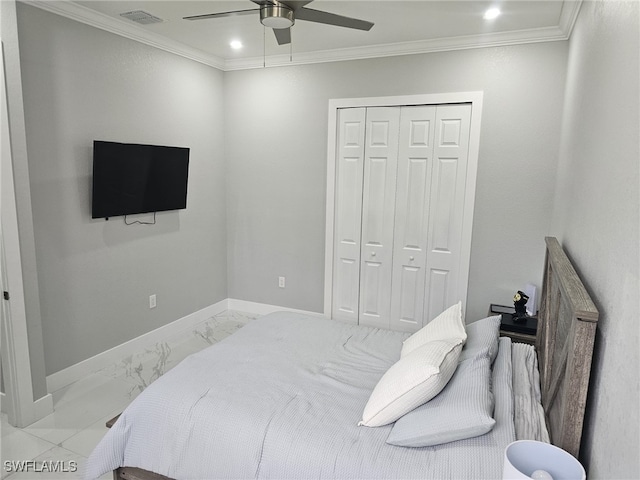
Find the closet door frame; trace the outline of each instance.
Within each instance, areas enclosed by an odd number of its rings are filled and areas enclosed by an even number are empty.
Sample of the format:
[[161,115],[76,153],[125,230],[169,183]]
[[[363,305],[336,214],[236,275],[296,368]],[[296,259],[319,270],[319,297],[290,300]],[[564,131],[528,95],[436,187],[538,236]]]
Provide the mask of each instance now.
[[328,118],[327,170],[325,258],[324,301],[324,315],[331,318],[332,304],[334,239],[336,160],[338,116],[339,110],[345,108],[451,104],[471,104],[471,112],[469,148],[464,205],[464,221],[462,229],[460,267],[460,274],[456,288],[460,295],[464,312],[466,309],[474,207],[483,98],[483,91],[397,96],[329,99]]

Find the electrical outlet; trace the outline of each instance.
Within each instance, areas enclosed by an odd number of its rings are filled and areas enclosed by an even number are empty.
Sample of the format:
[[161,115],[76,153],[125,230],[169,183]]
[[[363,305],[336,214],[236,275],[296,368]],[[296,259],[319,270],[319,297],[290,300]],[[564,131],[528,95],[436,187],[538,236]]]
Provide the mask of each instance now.
[[280,276],[279,278],[278,276],[278,284],[279,288],[285,288],[285,278],[284,276]]
[[153,294],[149,296],[149,308],[152,309],[156,307],[156,294]]

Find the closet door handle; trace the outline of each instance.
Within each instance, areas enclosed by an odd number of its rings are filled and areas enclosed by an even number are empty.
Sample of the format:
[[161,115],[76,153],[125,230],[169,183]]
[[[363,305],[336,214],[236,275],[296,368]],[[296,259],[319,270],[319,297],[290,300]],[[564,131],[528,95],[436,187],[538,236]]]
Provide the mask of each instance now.
[[414,256],[410,256],[409,259],[410,261],[414,261]]
[[372,253],[371,251],[371,256],[374,257],[376,256],[376,252],[374,250]]

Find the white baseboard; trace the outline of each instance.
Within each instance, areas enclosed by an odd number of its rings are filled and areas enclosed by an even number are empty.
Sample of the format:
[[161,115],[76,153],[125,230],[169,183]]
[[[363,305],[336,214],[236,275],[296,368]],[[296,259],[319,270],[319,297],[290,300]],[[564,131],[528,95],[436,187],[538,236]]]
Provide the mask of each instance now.
[[50,393],[34,401],[34,421],[41,419],[50,414],[54,412],[53,398],[52,394]]
[[46,377],[48,392],[54,392],[83,378],[92,373],[119,362],[126,357],[144,350],[170,337],[192,328],[211,317],[227,310],[234,310],[259,315],[264,315],[278,311],[289,311],[314,316],[324,316],[321,313],[235,299],[226,299],[168,324],[110,349]]
[[46,379],[48,392],[54,392],[90,374],[120,361],[126,357],[144,350],[169,337],[191,328],[213,316],[228,310],[228,300],[226,299],[210,306],[188,315],[110,349],[48,376]]
[[279,311],[285,311],[314,316],[323,316],[323,313],[314,312],[267,304],[253,302],[235,299],[228,299],[228,309],[259,315],[264,315]]
[[[45,417],[54,412],[53,401],[53,396],[49,393],[39,399],[34,401],[32,405],[23,406],[27,413],[22,419],[17,420],[18,423],[23,422],[25,423],[21,425],[12,425],[21,428],[25,427]],[[7,396],[5,392],[0,392],[0,398],[1,412],[4,413],[9,414],[5,406],[6,406]]]

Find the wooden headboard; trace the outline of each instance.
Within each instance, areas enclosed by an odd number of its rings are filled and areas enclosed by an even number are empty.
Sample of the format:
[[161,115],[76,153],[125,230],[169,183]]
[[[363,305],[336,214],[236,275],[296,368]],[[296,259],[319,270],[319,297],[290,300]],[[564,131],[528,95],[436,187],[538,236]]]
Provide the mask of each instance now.
[[546,254],[538,332],[536,343],[539,362],[542,403],[546,414],[548,427],[552,443],[577,457],[579,453],[591,366],[594,341],[599,314],[595,306],[571,263],[556,238],[546,237]]

